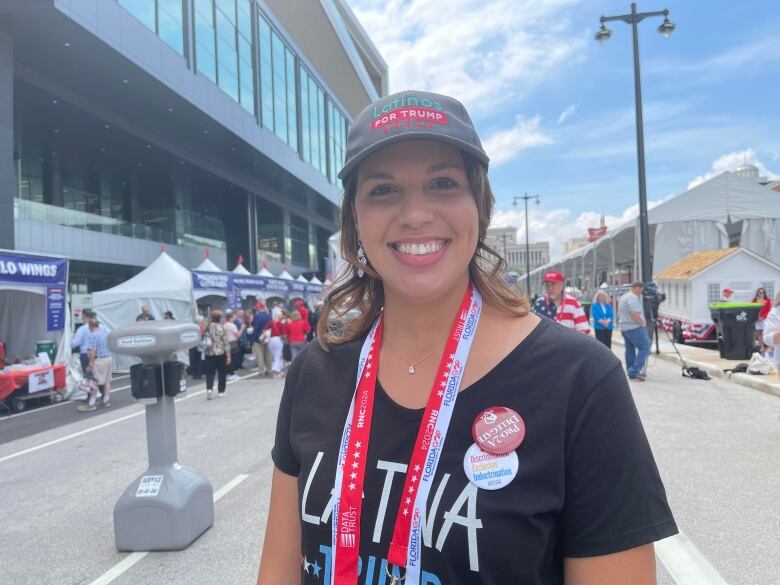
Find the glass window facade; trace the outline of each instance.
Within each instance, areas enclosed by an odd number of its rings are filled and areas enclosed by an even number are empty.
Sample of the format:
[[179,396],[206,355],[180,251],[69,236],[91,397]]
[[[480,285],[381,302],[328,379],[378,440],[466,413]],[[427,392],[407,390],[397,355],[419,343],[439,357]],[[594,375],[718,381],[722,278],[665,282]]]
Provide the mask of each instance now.
[[119,0],[119,3],[170,46],[180,54],[184,54],[184,36],[182,0]]
[[344,163],[346,142],[347,126],[346,118],[336,106],[329,99],[328,104],[328,154],[329,166],[328,175],[331,182],[335,184],[337,181],[337,175]]
[[256,200],[257,230],[257,249],[258,266],[265,260],[271,260],[282,261],[284,236],[284,221],[282,208],[259,197]]
[[236,101],[239,101],[238,76],[238,57],[237,36],[236,32],[237,24],[235,0],[215,0],[215,12],[217,47],[217,58],[218,84],[221,89]]
[[258,19],[259,39],[259,53],[262,112],[262,125],[272,131],[292,148],[298,151],[296,91],[296,56],[261,14]]
[[309,266],[309,228],[307,220],[291,213],[290,216],[291,259],[293,263],[302,266]]
[[238,33],[239,81],[240,103],[244,109],[253,114],[255,113],[253,51],[252,14],[252,0],[237,0]]
[[306,69],[301,66],[300,71],[302,137],[301,154],[303,159],[310,163],[322,173],[327,175],[326,129],[325,106],[325,93]]
[[194,0],[195,42],[195,54],[197,71],[215,83],[217,78],[216,59],[216,40],[215,21],[212,0]]

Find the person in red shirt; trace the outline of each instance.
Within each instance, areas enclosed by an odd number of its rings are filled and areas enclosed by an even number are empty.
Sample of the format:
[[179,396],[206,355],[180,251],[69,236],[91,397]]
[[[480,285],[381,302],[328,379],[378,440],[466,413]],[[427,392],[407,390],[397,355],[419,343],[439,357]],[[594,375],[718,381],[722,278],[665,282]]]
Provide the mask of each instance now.
[[272,355],[272,377],[276,379],[283,377],[282,373],[283,365],[283,350],[285,341],[287,337],[287,325],[282,320],[282,312],[277,312],[276,316],[264,327],[264,331],[269,331],[268,347]]
[[300,314],[301,319],[309,323],[309,310],[306,306],[305,302],[299,299],[292,304],[297,309]]
[[763,331],[765,328],[766,319],[772,308],[772,303],[764,288],[758,288],[752,303],[760,303],[763,305],[759,312],[758,320],[755,325],[756,333],[756,341],[761,351],[762,355],[768,352],[769,348],[763,343]]
[[301,309],[291,312],[291,317],[287,324],[287,328],[288,342],[290,346],[292,362],[294,361],[299,352],[304,348],[307,342],[307,335],[311,330],[308,320],[303,318]]

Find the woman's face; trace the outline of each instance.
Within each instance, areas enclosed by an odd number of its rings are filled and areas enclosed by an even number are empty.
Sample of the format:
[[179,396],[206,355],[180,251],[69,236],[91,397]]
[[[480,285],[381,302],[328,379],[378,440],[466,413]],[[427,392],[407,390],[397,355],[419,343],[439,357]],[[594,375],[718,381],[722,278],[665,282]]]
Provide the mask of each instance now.
[[387,146],[369,157],[358,169],[355,209],[359,237],[370,264],[382,279],[386,294],[398,294],[410,301],[422,303],[434,301],[457,287],[464,287],[468,280],[468,266],[476,248],[478,236],[478,212],[460,150],[439,141],[423,140],[409,140]]
[[764,289],[760,288],[761,289],[758,289],[756,294],[757,298],[764,298],[766,297],[766,293]]

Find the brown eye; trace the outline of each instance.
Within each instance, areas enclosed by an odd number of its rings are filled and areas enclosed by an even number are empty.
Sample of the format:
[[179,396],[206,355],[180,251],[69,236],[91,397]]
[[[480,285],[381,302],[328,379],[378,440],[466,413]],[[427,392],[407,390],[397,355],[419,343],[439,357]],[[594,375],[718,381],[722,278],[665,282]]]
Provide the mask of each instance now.
[[449,178],[444,177],[438,178],[433,181],[432,187],[439,190],[447,190],[455,188],[458,184],[453,180]]

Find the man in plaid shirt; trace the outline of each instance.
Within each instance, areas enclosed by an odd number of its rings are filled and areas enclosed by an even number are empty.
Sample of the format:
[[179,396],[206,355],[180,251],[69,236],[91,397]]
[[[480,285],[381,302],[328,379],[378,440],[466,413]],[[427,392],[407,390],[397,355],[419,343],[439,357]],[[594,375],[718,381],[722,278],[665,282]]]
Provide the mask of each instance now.
[[112,372],[112,356],[108,347],[108,333],[106,329],[101,327],[96,318],[89,323],[89,333],[86,338],[85,344],[88,355],[87,375],[93,379],[97,385],[90,393],[88,403],[78,409],[87,412],[97,410],[97,390],[99,389],[103,396],[102,403],[103,407],[110,407],[110,383]]
[[589,334],[590,330],[588,320],[583,309],[577,299],[564,292],[564,274],[551,269],[544,274],[545,295],[537,299],[531,310],[538,315],[552,319],[563,325],[585,334]]

